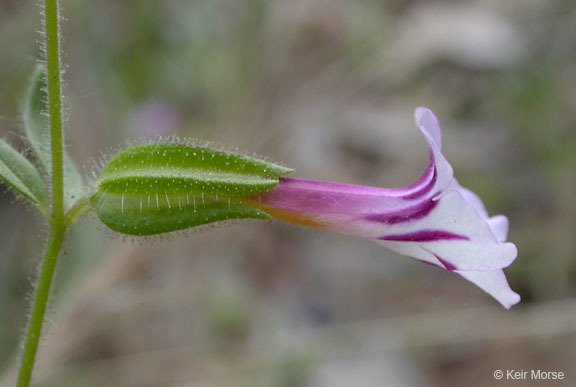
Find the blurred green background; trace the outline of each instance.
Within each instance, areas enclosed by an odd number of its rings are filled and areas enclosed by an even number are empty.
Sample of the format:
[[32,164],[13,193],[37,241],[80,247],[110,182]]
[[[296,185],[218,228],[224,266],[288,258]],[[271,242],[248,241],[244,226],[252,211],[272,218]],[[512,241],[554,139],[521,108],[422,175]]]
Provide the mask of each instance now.
[[[462,184],[480,194],[491,214],[504,213],[511,219],[510,240],[518,244],[519,258],[505,273],[524,301],[509,312],[464,279],[397,255],[367,241],[274,223],[244,223],[199,233],[146,240],[124,239],[105,229],[94,216],[82,222],[70,234],[60,268],[37,375],[40,386],[219,386],[309,387],[448,386],[485,386],[494,383],[494,369],[567,371],[569,378],[553,385],[576,385],[572,368],[576,358],[576,4],[571,0],[450,1],[398,0],[257,0],[63,1],[68,149],[89,177],[98,172],[98,160],[125,145],[158,135],[190,136],[266,156],[294,167],[298,177],[377,186],[402,186],[415,180],[427,164],[426,147],[411,119],[414,107],[425,104],[436,112],[444,129],[444,150]],[[3,188],[0,192],[0,366],[9,376],[26,316],[31,284],[47,231],[39,216]],[[25,88],[39,56],[39,8],[36,1],[0,0],[0,135],[24,150],[20,116]],[[540,385],[527,379],[522,385]]]

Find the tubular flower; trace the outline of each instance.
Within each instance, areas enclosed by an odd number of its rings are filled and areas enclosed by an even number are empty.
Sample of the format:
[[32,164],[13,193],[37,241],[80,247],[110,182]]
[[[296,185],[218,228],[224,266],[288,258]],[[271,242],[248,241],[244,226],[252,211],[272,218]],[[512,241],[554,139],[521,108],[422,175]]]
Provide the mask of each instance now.
[[517,250],[514,244],[506,242],[509,221],[502,215],[490,217],[478,196],[458,183],[453,175],[453,169],[441,152],[441,130],[436,117],[429,109],[421,107],[415,110],[416,123],[426,139],[430,150],[430,163],[419,180],[404,188],[376,188],[297,179],[281,178],[279,184],[271,190],[250,197],[248,201],[250,205],[257,207],[277,219],[299,225],[370,239],[392,250],[423,262],[460,275],[484,290],[507,308],[519,302],[521,297],[511,290],[502,269],[511,264],[517,256]]

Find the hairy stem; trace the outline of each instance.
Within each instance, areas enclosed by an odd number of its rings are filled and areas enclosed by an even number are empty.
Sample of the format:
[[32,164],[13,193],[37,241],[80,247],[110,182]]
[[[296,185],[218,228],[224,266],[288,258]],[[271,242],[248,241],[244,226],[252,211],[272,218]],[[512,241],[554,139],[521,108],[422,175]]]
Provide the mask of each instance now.
[[21,361],[17,384],[18,387],[29,387],[34,365],[46,309],[49,297],[55,269],[65,232],[65,228],[62,225],[52,224],[45,254],[43,258],[41,269],[34,297],[31,314],[29,319]]
[[60,47],[59,24],[59,7],[58,0],[44,0],[47,76],[51,155],[51,210],[49,226],[50,230],[44,257],[42,262],[24,342],[17,383],[17,387],[29,387],[35,360],[53,280],[56,265],[68,223],[64,213],[63,145],[62,118]]
[[59,7],[58,0],[45,0],[45,28],[46,50],[48,98],[50,130],[51,159],[52,165],[51,173],[52,187],[52,217],[58,221],[62,221],[64,216],[63,195],[64,191],[63,170],[63,147],[61,81],[60,46],[59,21]]

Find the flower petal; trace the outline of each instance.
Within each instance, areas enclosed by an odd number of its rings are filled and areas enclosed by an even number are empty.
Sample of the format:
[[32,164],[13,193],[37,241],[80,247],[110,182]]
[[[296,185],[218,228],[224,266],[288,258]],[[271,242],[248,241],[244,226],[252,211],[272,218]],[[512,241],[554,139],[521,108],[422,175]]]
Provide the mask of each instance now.
[[436,145],[438,146],[438,150],[441,150],[442,142],[442,136],[440,126],[437,118],[431,110],[425,107],[419,107],[415,109],[415,120],[416,124],[420,129],[431,137]]
[[488,223],[496,237],[499,242],[506,242],[507,238],[509,226],[509,222],[507,217],[502,215],[498,215],[488,219]]
[[434,165],[436,171],[437,179],[435,190],[441,190],[446,188],[451,182],[453,178],[453,169],[441,152],[442,142],[441,130],[436,117],[428,108],[420,107],[415,110],[415,122],[427,140],[431,154],[431,161]]
[[466,188],[461,186],[455,179],[452,183],[453,187],[451,188],[460,192],[460,193],[464,198],[477,212],[480,216],[486,219],[489,217],[484,205],[480,198],[474,193],[470,190]]
[[462,194],[465,199],[480,216],[487,222],[498,242],[505,242],[507,238],[509,223],[507,218],[501,214],[490,218],[481,199],[474,193],[458,184],[458,182],[454,179],[452,183],[452,187]]
[[[375,238],[380,243],[394,250],[428,262],[435,261],[429,254],[434,254],[448,261],[459,270],[466,270],[489,271],[503,268],[511,264],[516,257],[517,251],[514,245],[509,243],[499,243],[488,222],[480,216],[464,197],[460,191],[455,190],[444,194],[437,202],[437,206],[427,216],[401,224],[384,224],[379,231],[383,234]],[[410,246],[402,246],[402,242],[412,242]]]
[[441,152],[442,135],[438,120],[429,109],[420,107],[415,111],[415,122],[427,140],[430,152],[430,163],[420,179],[407,187],[390,189],[281,178],[278,185],[271,190],[248,199],[248,204],[256,206],[276,218],[293,223],[373,240],[395,251],[419,260],[460,274],[491,294],[507,307],[518,301],[517,295],[510,290],[501,269],[511,264],[517,256],[516,246],[511,243],[505,243],[508,227],[507,217],[501,216],[490,218],[480,198],[471,191],[459,185],[453,175],[453,169]]
[[456,273],[462,276],[492,296],[506,308],[508,309],[520,301],[521,297],[511,289],[504,273],[501,269],[500,270],[485,272],[467,271],[456,271]]

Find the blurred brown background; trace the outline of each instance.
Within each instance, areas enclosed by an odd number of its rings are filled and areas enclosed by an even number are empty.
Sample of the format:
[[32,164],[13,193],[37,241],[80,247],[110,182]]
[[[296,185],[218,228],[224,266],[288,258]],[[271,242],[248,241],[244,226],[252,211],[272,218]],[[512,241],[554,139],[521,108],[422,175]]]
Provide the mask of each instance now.
[[[426,147],[411,119],[414,107],[425,104],[438,114],[445,133],[444,151],[461,183],[480,194],[492,214],[505,213],[511,220],[510,240],[519,246],[519,258],[506,272],[523,303],[508,311],[463,279],[397,255],[367,241],[273,223],[245,223],[181,237],[156,238],[152,241],[125,240],[105,230],[95,217],[82,222],[70,234],[60,268],[37,379],[40,386],[255,386],[272,387],[485,386],[497,383],[492,376],[495,369],[565,371],[568,379],[550,385],[576,385],[576,302],[576,178],[576,4],[571,0],[448,1],[400,0],[217,0],[113,1],[63,0],[67,106],[69,151],[91,177],[97,159],[141,138],[172,134],[201,138],[266,156],[296,168],[297,177],[379,186],[402,186],[415,180],[427,164]],[[10,370],[25,319],[30,289],[46,229],[38,216],[2,188],[0,192],[0,369]],[[39,8],[36,1],[0,0],[0,135],[22,149],[20,109],[27,83],[39,54]],[[542,385],[528,379],[520,385]]]

